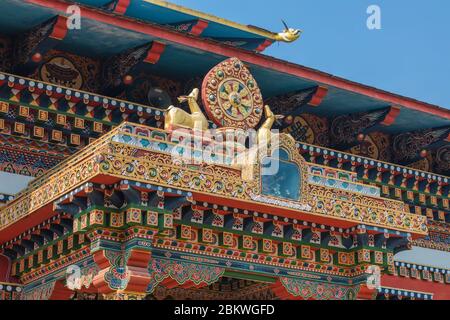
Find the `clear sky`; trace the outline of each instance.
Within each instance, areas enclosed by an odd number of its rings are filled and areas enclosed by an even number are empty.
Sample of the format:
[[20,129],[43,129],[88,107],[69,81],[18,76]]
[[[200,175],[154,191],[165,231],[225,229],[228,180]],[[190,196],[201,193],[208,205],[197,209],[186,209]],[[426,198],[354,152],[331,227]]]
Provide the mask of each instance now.
[[[274,31],[282,31],[281,19],[286,20],[290,26],[304,30],[302,38],[293,44],[275,44],[263,53],[323,71],[338,76],[450,109],[450,1],[444,0],[290,0],[279,1],[259,0],[168,0],[174,3],[241,23],[255,25]],[[378,5],[381,9],[381,30],[369,30],[365,24],[369,15],[365,12],[369,5]]]

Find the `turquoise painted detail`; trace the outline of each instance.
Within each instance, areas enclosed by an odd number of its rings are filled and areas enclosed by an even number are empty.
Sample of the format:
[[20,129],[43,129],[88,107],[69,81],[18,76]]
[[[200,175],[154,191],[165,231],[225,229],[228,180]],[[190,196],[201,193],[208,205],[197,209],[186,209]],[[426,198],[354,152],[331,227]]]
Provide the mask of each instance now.
[[[284,150],[279,150],[279,152],[274,152],[272,157],[267,157],[262,160],[261,172],[262,190],[262,194],[264,195],[293,200],[299,200],[299,191],[301,188],[301,180],[300,169],[296,163],[290,161],[289,154]],[[270,171],[276,171],[273,175]],[[276,169],[278,165],[278,171]]]

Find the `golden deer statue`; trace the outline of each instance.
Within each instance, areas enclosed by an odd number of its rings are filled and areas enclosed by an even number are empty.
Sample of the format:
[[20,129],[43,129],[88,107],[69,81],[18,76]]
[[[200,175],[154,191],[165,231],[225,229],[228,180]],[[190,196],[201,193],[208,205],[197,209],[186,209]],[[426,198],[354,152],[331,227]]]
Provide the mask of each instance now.
[[191,112],[190,114],[179,108],[171,106],[167,109],[165,116],[165,130],[172,130],[178,128],[185,128],[204,131],[208,130],[209,126],[208,120],[203,113],[197,102],[199,94],[199,89],[195,88],[190,95],[186,96],[182,96],[178,98],[179,102],[182,103],[187,101]]
[[278,120],[282,119],[285,117],[282,115],[276,115],[273,113],[268,105],[266,105],[264,109],[265,109],[265,115],[266,119],[265,121],[260,128],[257,133],[257,137],[258,145],[259,147],[264,146],[269,146],[271,142],[272,134],[272,129],[273,125],[277,119]]
[[297,29],[289,28],[286,22],[284,21],[282,21],[285,27],[285,28],[282,32],[275,35],[275,40],[277,41],[288,42],[288,43],[296,41],[300,37],[301,33],[301,31]]

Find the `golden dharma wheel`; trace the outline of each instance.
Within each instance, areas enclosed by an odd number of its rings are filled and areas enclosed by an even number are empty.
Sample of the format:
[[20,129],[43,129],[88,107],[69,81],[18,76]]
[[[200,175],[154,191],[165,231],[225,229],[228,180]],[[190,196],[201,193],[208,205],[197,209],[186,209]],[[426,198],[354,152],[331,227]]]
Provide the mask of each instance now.
[[202,87],[202,97],[204,106],[209,117],[220,127],[228,127],[244,129],[251,129],[256,127],[260,121],[263,115],[263,99],[259,88],[256,81],[253,77],[250,72],[240,60],[236,58],[231,58],[219,64],[208,73],[205,78]]

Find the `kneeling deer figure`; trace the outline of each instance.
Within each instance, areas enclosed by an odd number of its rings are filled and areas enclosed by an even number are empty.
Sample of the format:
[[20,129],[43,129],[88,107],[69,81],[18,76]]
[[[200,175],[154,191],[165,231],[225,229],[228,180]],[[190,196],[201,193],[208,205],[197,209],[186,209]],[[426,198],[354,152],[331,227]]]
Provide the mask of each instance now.
[[165,130],[172,130],[178,127],[204,131],[208,130],[209,126],[208,119],[204,115],[202,111],[197,102],[199,94],[199,89],[195,88],[190,95],[186,96],[182,96],[178,98],[179,102],[182,103],[187,101],[191,112],[190,114],[179,108],[172,106],[167,109],[165,116]]
[[264,109],[265,109],[265,115],[266,119],[257,133],[257,141],[259,146],[268,146],[271,144],[272,132],[272,127],[276,120],[282,119],[285,117],[282,115],[276,115],[273,113],[268,105],[266,105]]

